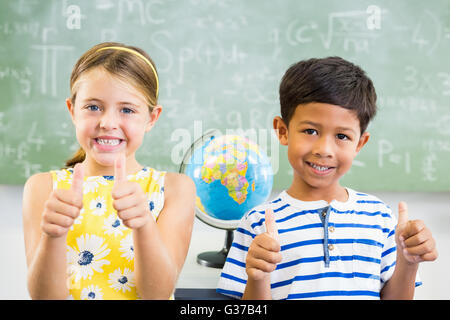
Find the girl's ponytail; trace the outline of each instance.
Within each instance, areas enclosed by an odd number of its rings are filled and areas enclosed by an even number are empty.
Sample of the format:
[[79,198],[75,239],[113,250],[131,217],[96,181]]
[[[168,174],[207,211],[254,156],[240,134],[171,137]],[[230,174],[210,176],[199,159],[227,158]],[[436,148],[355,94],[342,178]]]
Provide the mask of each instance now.
[[66,168],[70,168],[75,166],[75,164],[83,162],[85,160],[86,154],[84,150],[80,147],[74,155],[68,160],[67,160],[65,164]]

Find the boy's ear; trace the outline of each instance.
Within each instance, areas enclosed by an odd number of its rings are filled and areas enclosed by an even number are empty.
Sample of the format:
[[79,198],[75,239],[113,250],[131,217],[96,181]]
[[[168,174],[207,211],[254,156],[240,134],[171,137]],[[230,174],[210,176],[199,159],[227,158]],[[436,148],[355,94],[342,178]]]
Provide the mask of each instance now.
[[273,127],[275,131],[280,142],[280,144],[284,145],[288,145],[288,128],[282,118],[278,116],[276,116],[273,120]]
[[368,132],[364,132],[361,136],[358,142],[357,149],[356,147],[356,152],[359,153],[359,152],[362,148],[368,141],[370,137],[370,133]]
[[156,105],[150,114],[150,119],[148,123],[147,124],[145,131],[148,132],[154,125],[158,119],[161,114],[162,110],[162,106],[160,105]]

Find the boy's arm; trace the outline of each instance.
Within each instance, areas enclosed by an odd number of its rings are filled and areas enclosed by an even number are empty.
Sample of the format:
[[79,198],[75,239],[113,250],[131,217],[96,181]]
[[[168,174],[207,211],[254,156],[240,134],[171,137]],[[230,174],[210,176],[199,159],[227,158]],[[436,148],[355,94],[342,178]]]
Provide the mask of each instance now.
[[255,280],[250,277],[248,278],[244,293],[242,299],[245,300],[270,300],[272,299],[270,287],[270,273],[260,280]]
[[395,300],[408,300],[414,298],[415,285],[415,281],[418,268],[418,264],[409,264],[403,259],[402,254],[398,252],[397,255],[397,262],[395,267],[395,271],[389,281],[385,284],[380,293],[380,298],[388,300],[394,299]]
[[419,263],[423,261],[433,261],[437,258],[438,254],[436,249],[435,242],[430,231],[421,220],[409,220],[406,203],[400,201],[399,206],[399,214],[398,223],[396,229],[395,238],[397,246],[397,257],[395,270],[390,280],[385,285],[381,291],[380,295],[382,299],[413,299],[414,295],[415,281]]

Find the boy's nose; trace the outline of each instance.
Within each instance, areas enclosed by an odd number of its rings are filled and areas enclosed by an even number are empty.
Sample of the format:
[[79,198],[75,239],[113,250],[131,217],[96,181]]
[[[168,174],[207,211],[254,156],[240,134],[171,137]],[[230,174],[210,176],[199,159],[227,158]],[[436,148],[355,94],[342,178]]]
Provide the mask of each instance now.
[[312,153],[317,156],[324,157],[332,157],[333,155],[332,143],[331,138],[326,136],[323,136],[316,140],[316,142],[313,148]]

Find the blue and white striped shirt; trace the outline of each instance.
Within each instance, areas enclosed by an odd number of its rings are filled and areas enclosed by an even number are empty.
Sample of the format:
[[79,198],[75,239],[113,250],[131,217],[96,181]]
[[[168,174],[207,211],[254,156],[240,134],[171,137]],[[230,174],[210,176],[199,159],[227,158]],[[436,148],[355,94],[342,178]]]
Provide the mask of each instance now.
[[[234,239],[219,281],[217,291],[226,295],[242,298],[247,279],[245,268],[246,254],[254,237],[266,231],[264,214],[266,208],[273,208],[280,241],[282,260],[271,274],[271,291],[273,299],[302,299],[307,298],[320,299],[379,299],[382,287],[391,277],[395,268],[396,256],[395,228],[396,220],[389,207],[377,198],[367,194],[359,193],[347,188],[349,199],[345,202],[333,200],[330,204],[323,200],[306,202],[293,198],[285,190],[272,201],[256,207],[243,217],[238,228],[234,232]],[[421,284],[416,278],[416,286]]]

